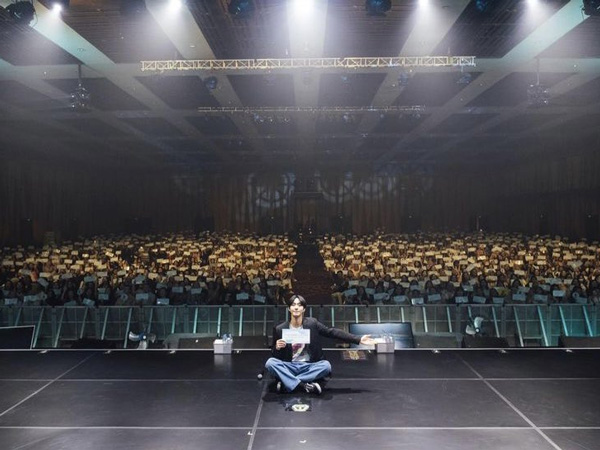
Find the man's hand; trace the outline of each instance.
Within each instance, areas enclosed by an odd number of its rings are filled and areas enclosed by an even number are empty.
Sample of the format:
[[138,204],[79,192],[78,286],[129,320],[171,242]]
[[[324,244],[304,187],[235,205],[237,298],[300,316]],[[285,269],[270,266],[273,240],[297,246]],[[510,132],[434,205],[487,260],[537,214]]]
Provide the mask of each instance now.
[[276,349],[279,350],[280,350],[286,347],[287,344],[285,340],[281,339],[278,339],[276,342]]
[[361,337],[360,344],[365,345],[375,345],[375,339],[372,338],[371,335],[364,335]]

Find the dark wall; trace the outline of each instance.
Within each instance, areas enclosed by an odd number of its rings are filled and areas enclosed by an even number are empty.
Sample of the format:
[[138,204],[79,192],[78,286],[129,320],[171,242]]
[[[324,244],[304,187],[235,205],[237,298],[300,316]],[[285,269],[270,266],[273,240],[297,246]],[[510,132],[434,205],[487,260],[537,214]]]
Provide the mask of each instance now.
[[[45,232],[53,231],[59,239],[71,238],[78,234],[87,235],[120,232],[154,232],[208,229],[242,231],[278,231],[295,229],[300,213],[305,214],[306,205],[295,204],[301,196],[296,195],[296,176],[292,172],[226,175],[218,174],[186,175],[138,170],[73,169],[19,162],[0,164],[0,243],[14,243],[26,240],[41,242]],[[496,166],[487,167],[482,163],[470,169],[461,166],[412,171],[396,175],[380,176],[368,173],[328,172],[314,176],[314,203],[309,215],[323,215],[322,224],[333,229],[363,233],[379,228],[391,232],[411,232],[419,230],[470,230],[478,223],[488,231],[517,231],[532,234],[543,232],[573,237],[598,238],[598,218],[600,211],[600,157],[594,154],[547,161],[530,161],[526,164],[501,168]]]

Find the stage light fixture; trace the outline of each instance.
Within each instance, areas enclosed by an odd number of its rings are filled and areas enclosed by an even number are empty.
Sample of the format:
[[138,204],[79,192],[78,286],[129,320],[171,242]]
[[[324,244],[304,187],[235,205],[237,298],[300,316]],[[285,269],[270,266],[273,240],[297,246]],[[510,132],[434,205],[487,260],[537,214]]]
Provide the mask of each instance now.
[[480,12],[485,12],[491,2],[490,0],[476,0],[475,5],[476,9]]
[[63,10],[69,7],[70,1],[68,0],[53,0],[52,3],[52,8],[55,9]]
[[457,84],[464,85],[470,84],[472,80],[472,75],[468,72],[464,72],[464,68],[462,66],[461,69],[461,74],[458,80],[457,79]]
[[14,22],[20,25],[28,25],[32,21],[35,14],[35,9],[32,2],[26,1],[18,1],[17,3],[12,3],[6,7],[6,11],[8,12],[10,17],[14,20]]
[[372,16],[385,16],[385,13],[391,9],[391,0],[366,0],[365,5],[365,10],[367,11],[367,15]]
[[294,0],[293,4],[294,8],[295,15],[300,17],[305,18],[310,16],[314,7],[314,0]]
[[218,79],[214,76],[213,76],[206,78],[204,81],[205,86],[208,90],[212,90],[216,89],[218,84]]
[[600,0],[583,0],[583,10],[584,14],[591,16],[600,16]]
[[182,1],[180,0],[170,0],[169,5],[169,10],[172,12],[176,12],[180,10],[182,6]]
[[401,72],[398,77],[398,84],[400,87],[404,87],[408,86],[410,79],[410,75],[406,72]]
[[236,16],[242,16],[250,14],[254,8],[251,0],[231,0],[228,6],[228,10],[229,14]]

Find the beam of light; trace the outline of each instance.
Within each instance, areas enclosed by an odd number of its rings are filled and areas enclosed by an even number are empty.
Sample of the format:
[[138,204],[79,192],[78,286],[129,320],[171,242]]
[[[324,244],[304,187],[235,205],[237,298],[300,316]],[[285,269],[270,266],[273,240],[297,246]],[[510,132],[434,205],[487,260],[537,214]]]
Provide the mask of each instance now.
[[431,5],[429,0],[419,0],[419,8],[425,10],[427,10],[431,8]]
[[169,12],[174,13],[180,10],[182,6],[182,1],[180,0],[169,0],[169,7],[168,5]]
[[309,18],[312,14],[314,9],[314,0],[293,0],[293,6],[294,16],[300,19],[305,19]]

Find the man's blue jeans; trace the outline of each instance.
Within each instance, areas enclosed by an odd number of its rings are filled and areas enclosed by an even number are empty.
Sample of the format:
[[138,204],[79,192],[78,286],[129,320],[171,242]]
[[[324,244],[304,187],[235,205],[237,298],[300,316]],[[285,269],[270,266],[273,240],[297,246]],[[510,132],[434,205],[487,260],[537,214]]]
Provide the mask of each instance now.
[[286,389],[291,392],[297,387],[300,382],[308,383],[327,376],[331,373],[331,364],[326,360],[322,360],[314,363],[308,362],[289,362],[272,357],[267,360],[265,366],[269,373],[281,380]]

